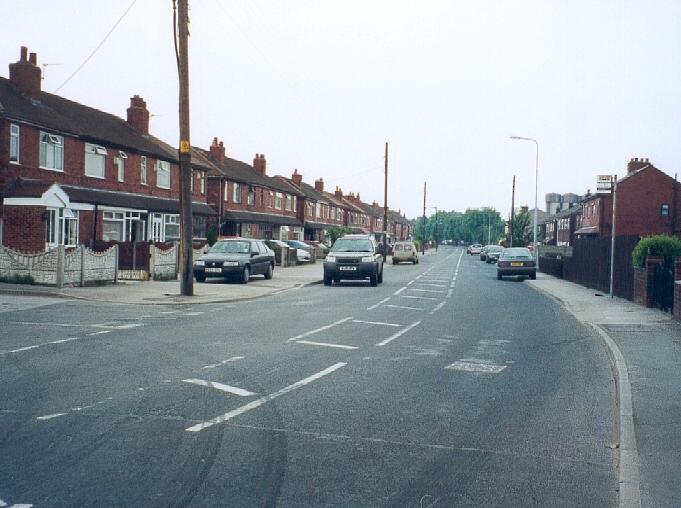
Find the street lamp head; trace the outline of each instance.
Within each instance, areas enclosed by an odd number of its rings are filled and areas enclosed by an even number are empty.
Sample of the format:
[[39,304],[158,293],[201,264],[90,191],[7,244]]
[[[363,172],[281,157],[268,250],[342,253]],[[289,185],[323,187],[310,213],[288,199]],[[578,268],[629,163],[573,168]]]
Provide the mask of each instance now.
[[510,139],[515,140],[520,140],[531,141],[537,143],[537,142],[535,139],[527,137],[517,136],[512,136],[514,135],[510,136]]

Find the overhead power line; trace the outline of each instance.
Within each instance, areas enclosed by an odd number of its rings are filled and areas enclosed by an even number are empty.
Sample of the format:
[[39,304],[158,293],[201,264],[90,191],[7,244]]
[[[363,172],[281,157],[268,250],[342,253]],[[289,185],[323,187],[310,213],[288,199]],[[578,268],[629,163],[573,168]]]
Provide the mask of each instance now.
[[138,0],[132,0],[132,1],[122,15],[118,19],[109,31],[95,48],[70,76],[53,92],[56,93],[68,83],[88,62],[97,52],[102,46],[135,4]]

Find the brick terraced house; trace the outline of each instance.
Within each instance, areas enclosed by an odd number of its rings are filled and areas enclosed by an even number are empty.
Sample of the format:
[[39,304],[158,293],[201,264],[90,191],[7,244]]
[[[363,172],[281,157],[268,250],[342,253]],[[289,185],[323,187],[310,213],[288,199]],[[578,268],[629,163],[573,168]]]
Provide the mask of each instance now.
[[303,195],[285,182],[266,175],[266,159],[264,154],[256,154],[252,166],[227,156],[224,143],[215,138],[208,150],[194,149],[204,155],[213,167],[208,173],[208,202],[217,212],[216,222],[220,235],[272,239],[303,239],[303,225],[297,214],[298,201]]
[[[681,235],[681,185],[675,179],[658,169],[646,158],[631,158],[627,165],[627,174],[619,180],[617,187],[616,232],[617,236],[632,235],[646,236],[662,234]],[[612,196],[608,193],[587,194],[582,203],[582,225],[574,232],[578,236],[610,236],[612,221]]]
[[[41,251],[59,245],[93,244],[95,240],[129,241],[134,240],[168,241],[179,238],[179,172],[177,150],[149,134],[149,112],[143,99],[137,95],[131,98],[126,120],[41,90],[41,71],[35,54],[22,47],[19,61],[10,65],[10,79],[0,77],[0,184],[3,204],[0,208],[0,239],[2,244],[26,252]],[[203,161],[192,160],[194,174],[193,182],[192,206],[195,218],[194,231],[196,237],[205,237],[206,219],[215,214],[206,201],[206,173],[210,166]]]

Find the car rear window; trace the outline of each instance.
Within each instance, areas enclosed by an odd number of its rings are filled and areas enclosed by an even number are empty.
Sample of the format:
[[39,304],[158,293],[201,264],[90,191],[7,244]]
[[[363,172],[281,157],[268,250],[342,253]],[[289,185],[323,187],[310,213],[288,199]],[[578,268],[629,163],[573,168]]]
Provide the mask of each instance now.
[[402,245],[398,245],[400,244],[396,245],[395,244],[394,250],[397,251],[401,251],[402,249]]
[[527,248],[508,248],[503,251],[500,258],[507,259],[532,259],[532,256],[530,252]]

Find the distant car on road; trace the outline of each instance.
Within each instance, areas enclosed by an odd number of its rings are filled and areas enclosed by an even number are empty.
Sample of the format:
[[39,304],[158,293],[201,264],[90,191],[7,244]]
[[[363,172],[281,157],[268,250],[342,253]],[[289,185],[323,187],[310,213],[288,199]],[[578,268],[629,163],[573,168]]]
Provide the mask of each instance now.
[[533,280],[536,279],[536,263],[529,249],[522,247],[505,248],[502,252],[497,263],[497,279],[501,280],[505,276],[519,276],[528,277]]
[[497,262],[501,253],[503,252],[503,247],[496,245],[492,245],[487,247],[486,253],[486,257],[485,261],[489,264]]
[[419,260],[418,252],[413,242],[409,241],[399,241],[394,244],[393,249],[392,260],[393,264],[398,264],[403,261],[409,261],[414,264],[418,264]]
[[383,282],[383,257],[378,251],[378,245],[372,235],[345,235],[334,243],[326,257],[324,264],[323,281],[325,285],[330,286],[334,281],[338,284],[341,280],[354,279],[369,279],[372,287]]
[[483,247],[481,244],[472,244],[468,249],[468,253],[471,255],[479,255]]
[[481,261],[486,261],[487,257],[487,252],[489,248],[495,246],[493,245],[485,245],[481,250],[480,255],[479,257]]
[[197,282],[205,282],[207,277],[222,277],[226,279],[235,278],[244,284],[248,283],[250,276],[260,274],[264,275],[265,279],[272,279],[275,263],[275,256],[273,251],[265,245],[264,241],[244,238],[233,238],[235,239],[219,240],[213,245],[208,252],[197,259],[194,264],[193,271]]

